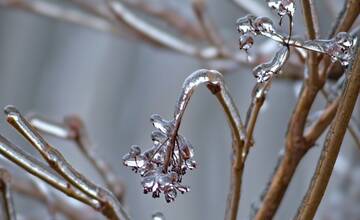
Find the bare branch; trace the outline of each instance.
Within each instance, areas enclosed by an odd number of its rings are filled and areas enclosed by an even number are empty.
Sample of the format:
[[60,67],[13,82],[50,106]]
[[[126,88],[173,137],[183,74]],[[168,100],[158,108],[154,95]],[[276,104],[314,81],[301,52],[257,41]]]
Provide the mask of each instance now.
[[218,52],[215,48],[211,48],[199,49],[192,45],[162,31],[140,19],[134,14],[126,8],[123,4],[118,1],[112,0],[107,0],[107,4],[119,22],[125,24],[134,31],[144,37],[144,39],[148,40],[163,47],[168,48],[181,53],[188,55],[193,56],[204,59],[212,59],[218,57]]
[[91,28],[101,31],[105,32],[109,32],[113,34],[118,34],[120,33],[114,25],[103,19],[92,15],[81,12],[81,11],[63,7],[57,4],[46,1],[42,1],[36,0],[38,1],[18,0],[4,0],[0,2],[0,7],[6,7],[18,9],[31,12],[37,14],[67,22],[72,23]]
[[72,205],[69,201],[62,198],[58,196],[54,193],[46,194],[36,185],[37,183],[33,181],[24,181],[17,177],[12,183],[12,187],[15,192],[28,197],[37,201],[47,206],[51,206],[49,208],[56,213],[60,213],[69,219],[79,220],[84,219],[96,219],[91,217],[95,215],[94,210],[85,206],[78,208]]
[[318,162],[316,170],[305,197],[299,209],[296,219],[301,220],[310,219],[314,218],[315,214],[324,194],[335,164],[341,145],[357,99],[359,95],[360,87],[360,55],[359,57],[360,51],[359,46],[357,46],[357,53],[354,62],[349,69],[348,72],[349,77],[345,88],[340,100],[339,107],[336,114],[335,119],[331,126],[326,139],[322,153]]
[[147,1],[141,0],[124,0],[122,1],[131,7],[143,12],[151,16],[155,17],[164,22],[175,29],[180,33],[186,37],[196,40],[204,40],[205,38],[204,34],[200,26],[191,22],[184,16],[182,16],[178,9],[173,8],[164,6],[167,3],[163,3],[160,5],[154,5]]
[[11,189],[11,177],[9,172],[5,169],[0,167],[0,191],[2,198],[3,202],[4,200],[3,209],[4,207],[3,217],[6,217],[7,220],[16,220],[16,214],[13,202],[13,199]]

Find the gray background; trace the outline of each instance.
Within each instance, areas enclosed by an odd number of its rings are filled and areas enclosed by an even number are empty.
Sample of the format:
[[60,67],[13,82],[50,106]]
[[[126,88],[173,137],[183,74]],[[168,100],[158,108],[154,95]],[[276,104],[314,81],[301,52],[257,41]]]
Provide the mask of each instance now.
[[[10,104],[16,105],[22,112],[34,111],[59,120],[65,115],[76,112],[85,120],[93,141],[97,146],[99,155],[108,160],[127,185],[126,202],[134,219],[149,219],[152,213],[161,210],[169,220],[188,219],[223,219],[230,172],[230,134],[224,115],[213,96],[204,88],[197,89],[186,113],[181,132],[194,144],[198,168],[185,177],[184,183],[191,185],[191,192],[181,195],[172,204],[166,204],[162,198],[154,200],[151,196],[142,194],[139,177],[121,165],[121,158],[133,143],[146,148],[151,145],[150,134],[153,129],[149,121],[149,116],[154,113],[158,113],[166,118],[170,118],[183,81],[187,75],[205,65],[192,58],[127,39],[122,39],[108,34],[19,11],[0,8],[0,107]],[[256,144],[250,153],[245,170],[239,219],[248,219],[251,202],[258,200],[260,194],[274,167],[278,152],[282,147],[288,120],[296,100],[294,89],[298,82],[275,81],[267,100],[266,107],[261,113],[255,133]],[[312,175],[320,147],[314,147],[303,160],[275,219],[289,219],[294,215]],[[246,14],[228,1],[219,1],[211,0],[209,4],[210,13],[233,48],[237,46],[237,36],[233,25],[237,18]],[[251,69],[245,67],[236,72],[226,75],[226,81],[243,116],[250,102],[250,91],[255,81],[251,75]],[[51,143],[59,148],[73,165],[94,180],[101,184],[98,176],[72,144],[50,138]],[[41,212],[40,205],[20,197],[16,197],[16,204],[20,213],[36,218]],[[30,147],[10,128],[2,117],[0,124],[0,132],[29,151]],[[323,35],[328,32],[333,17],[328,16],[320,20]],[[296,34],[303,35],[304,31],[299,7],[296,19]],[[354,146],[350,140],[344,143],[343,149],[349,150]],[[329,190],[322,205],[322,209],[329,206]],[[322,15],[328,14],[322,5],[324,1],[317,1]],[[324,103],[318,102],[314,110],[322,107]],[[347,152],[343,152],[341,157],[348,158]],[[331,185],[336,189],[333,177]],[[188,3],[183,3],[185,7],[189,7]]]

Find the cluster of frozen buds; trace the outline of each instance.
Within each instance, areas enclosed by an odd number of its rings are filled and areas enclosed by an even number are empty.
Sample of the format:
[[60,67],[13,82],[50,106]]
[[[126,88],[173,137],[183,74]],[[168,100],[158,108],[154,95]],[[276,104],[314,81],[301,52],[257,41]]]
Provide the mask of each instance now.
[[[151,192],[153,197],[156,198],[160,197],[161,192],[164,193],[165,199],[168,203],[172,201],[176,198],[178,192],[183,193],[190,191],[188,187],[181,184],[182,176],[187,172],[185,171],[194,169],[196,167],[196,163],[193,159],[193,146],[184,137],[174,132],[175,132],[175,122],[165,120],[158,115],[151,115],[151,121],[156,130],[152,132],[151,137],[154,145],[149,149],[143,152],[142,152],[139,146],[132,146],[129,153],[126,154],[123,158],[123,162],[125,166],[131,167],[133,171],[140,174],[142,178],[141,184],[145,194]],[[165,167],[166,159],[170,149],[173,149],[169,163],[169,167]],[[173,147],[170,146],[174,143]]]
[[288,15],[291,20],[294,15],[295,11],[295,1],[293,0],[284,0],[276,1],[266,0],[269,7],[276,11],[276,12],[280,17],[280,26],[283,16]]
[[248,15],[237,20],[237,28],[240,35],[239,44],[240,49],[247,51],[253,46],[254,42],[253,36],[258,35],[262,35],[282,44],[282,48],[277,51],[273,59],[267,63],[261,64],[254,68],[253,73],[259,83],[262,83],[267,81],[275,74],[279,72],[289,56],[289,47],[292,46],[320,53],[327,54],[333,62],[338,61],[340,62],[342,66],[347,67],[353,58],[355,45],[356,45],[357,39],[347,33],[343,32],[338,33],[334,38],[328,40],[320,39],[311,40],[291,39],[292,25],[292,19],[295,12],[295,2],[292,0],[273,1],[267,0],[268,6],[274,9],[281,18],[286,15],[288,15],[290,19],[290,23],[289,36],[286,36],[276,31],[273,24],[272,20],[266,17],[257,17],[253,15]]

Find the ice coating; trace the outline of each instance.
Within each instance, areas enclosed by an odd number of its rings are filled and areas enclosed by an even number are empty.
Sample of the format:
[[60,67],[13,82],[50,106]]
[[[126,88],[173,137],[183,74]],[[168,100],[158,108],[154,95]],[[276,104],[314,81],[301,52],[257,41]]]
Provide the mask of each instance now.
[[165,216],[160,212],[157,212],[152,215],[152,220],[165,220]]
[[277,51],[274,58],[270,61],[266,63],[261,64],[257,66],[253,69],[253,74],[256,78],[258,83],[263,83],[269,80],[273,75],[278,73],[287,60],[289,56],[289,48],[285,46],[284,46],[279,50]]
[[196,168],[196,163],[194,159],[194,151],[191,143],[182,136],[178,134],[174,135],[175,143],[170,163],[170,170],[165,173],[163,168],[166,156],[168,152],[171,142],[170,140],[173,136],[175,127],[173,122],[165,120],[159,115],[155,114],[149,118],[156,130],[151,133],[151,138],[154,144],[150,148],[143,152],[141,150],[139,146],[135,145],[131,146],[129,153],[125,154],[123,158],[123,164],[142,176],[141,184],[143,188],[144,193],[152,192],[152,196],[156,198],[160,197],[160,194],[163,193],[167,202],[173,201],[176,197],[178,192],[183,193],[189,191],[189,187],[180,184],[182,177],[187,171]]
[[277,33],[274,27],[272,20],[266,17],[257,17],[252,15],[248,15],[246,16],[238,19],[237,22],[237,29],[240,35],[239,40],[239,47],[240,49],[244,49],[246,51],[251,48],[254,42],[252,34],[253,35],[262,35],[271,38],[276,41],[279,42],[284,42],[284,38],[281,34]]
[[135,145],[131,147],[129,152],[123,156],[123,164],[142,176],[141,184],[145,193],[151,192],[154,198],[158,198],[163,193],[166,201],[170,202],[174,200],[179,192],[184,193],[189,191],[189,187],[182,185],[182,177],[190,170],[196,168],[196,163],[194,159],[194,148],[188,140],[178,133],[181,120],[191,96],[196,88],[200,85],[204,84],[208,86],[209,90],[216,96],[227,114],[228,119],[231,130],[238,142],[244,141],[245,137],[244,127],[242,123],[237,109],[224,83],[222,74],[216,71],[212,70],[201,69],[192,73],[184,82],[181,93],[175,108],[173,120],[165,120],[159,115],[155,114],[151,116],[150,120],[156,130],[151,133],[151,138],[153,143],[151,147],[143,152],[141,151],[140,147]]
[[[333,62],[338,61],[340,62],[342,66],[348,66],[352,59],[354,54],[354,50],[357,40],[357,39],[353,37],[349,34],[345,32],[339,32],[335,37],[329,40],[317,40],[307,41],[303,42],[302,47],[306,49],[326,54],[330,56]],[[297,41],[297,44],[301,44],[301,41]]]
[[286,15],[289,16],[290,20],[291,20],[291,22],[295,12],[295,1],[293,0],[280,0],[276,1],[272,0],[266,0],[269,7],[273,9],[280,17],[280,25],[281,23],[282,18]]

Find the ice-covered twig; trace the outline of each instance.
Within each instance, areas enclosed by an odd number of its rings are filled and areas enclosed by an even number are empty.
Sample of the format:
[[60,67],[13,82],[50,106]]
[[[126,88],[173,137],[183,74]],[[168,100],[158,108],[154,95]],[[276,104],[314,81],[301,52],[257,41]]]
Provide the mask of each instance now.
[[49,145],[20,113],[14,106],[8,106],[4,109],[7,116],[7,121],[35,147],[53,170],[63,177],[65,180],[66,189],[71,188],[78,190],[90,198],[90,202],[92,203],[96,202],[98,205],[97,210],[99,210],[106,216],[111,219],[129,219],[128,215],[125,211],[120,203],[112,193],[94,184],[76,170],[69,164],[58,150]]
[[357,39],[351,36],[350,34],[343,32],[338,33],[335,37],[329,40],[316,39],[314,40],[305,40],[298,38],[290,38],[276,31],[274,27],[273,23],[269,18],[263,17],[257,17],[250,15],[248,15],[237,20],[238,31],[240,34],[240,49],[248,50],[253,45],[254,41],[251,35],[261,35],[269,38],[284,45],[301,48],[311,51],[329,55],[333,61],[339,61],[343,66],[347,66],[353,57],[354,49]]
[[95,168],[101,176],[109,189],[117,196],[120,201],[123,199],[124,193],[124,185],[114,172],[111,167],[107,162],[97,155],[88,135],[88,133],[83,122],[79,117],[74,115],[65,117],[64,123],[59,123],[45,118],[38,115],[33,114],[28,117],[29,122],[38,130],[45,133],[62,139],[66,139],[74,141],[84,155]]
[[246,133],[237,108],[225,85],[222,74],[216,71],[212,70],[201,69],[194,72],[186,79],[183,85],[181,93],[175,109],[173,121],[166,121],[157,115],[153,115],[151,119],[154,126],[158,129],[152,133],[152,137],[154,144],[152,148],[142,153],[139,147],[133,146],[130,152],[124,156],[124,164],[132,168],[137,172],[144,176],[142,183],[144,188],[144,192],[153,192],[153,197],[159,197],[160,192],[164,192],[167,201],[173,200],[176,196],[176,190],[181,192],[181,185],[177,184],[181,182],[181,176],[185,174],[186,170],[194,168],[195,163],[192,159],[193,155],[193,151],[191,145],[185,138],[178,134],[183,115],[194,91],[197,87],[204,84],[216,96],[224,111],[231,131],[233,142],[232,146],[233,150],[231,185],[228,197],[228,203],[226,211],[226,219],[236,219],[240,196],[241,179],[244,163],[245,162],[242,154]]
[[16,220],[16,214],[14,206],[13,201],[11,186],[11,177],[9,172],[5,169],[1,167],[0,168],[0,192],[3,202],[2,208],[3,208],[1,216],[8,220]]

